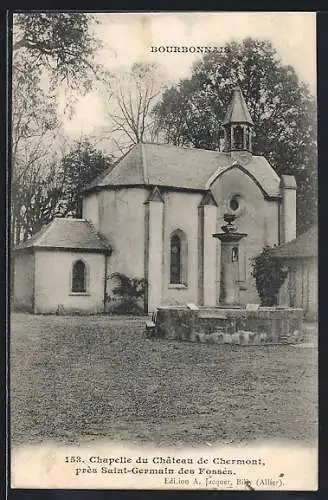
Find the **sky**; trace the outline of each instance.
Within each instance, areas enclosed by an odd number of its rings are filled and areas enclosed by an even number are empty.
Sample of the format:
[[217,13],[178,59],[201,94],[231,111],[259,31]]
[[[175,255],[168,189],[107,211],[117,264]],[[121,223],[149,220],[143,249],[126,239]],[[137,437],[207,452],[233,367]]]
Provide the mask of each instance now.
[[[283,63],[292,65],[300,77],[310,88],[314,95],[316,91],[316,42],[315,13],[297,12],[254,13],[218,12],[191,12],[157,13],[107,13],[98,15],[100,23],[96,29],[96,33],[103,42],[104,47],[97,56],[97,61],[103,64],[111,71],[128,68],[135,62],[155,62],[161,65],[168,82],[173,83],[190,75],[191,66],[201,55],[192,53],[151,53],[151,46],[219,46],[233,39],[239,41],[249,36],[264,39],[270,39]],[[90,134],[106,123],[102,101],[97,92],[91,92],[77,102],[75,114],[71,120],[66,120],[64,128],[66,133],[72,136]]]

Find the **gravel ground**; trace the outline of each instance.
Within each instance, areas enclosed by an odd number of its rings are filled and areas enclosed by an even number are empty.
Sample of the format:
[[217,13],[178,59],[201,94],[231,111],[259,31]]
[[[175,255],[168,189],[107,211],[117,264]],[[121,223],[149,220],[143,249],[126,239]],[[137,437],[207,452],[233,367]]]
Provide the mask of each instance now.
[[160,445],[230,444],[265,439],[287,439],[311,443],[315,441],[317,430],[317,349],[296,349],[292,346],[258,346],[248,347],[211,345],[160,340],[149,341],[142,336],[146,318],[91,316],[77,316],[71,317],[13,314],[11,323],[11,432],[13,444],[34,443],[50,439],[62,443],[75,443],[102,438],[133,443],[150,443]]

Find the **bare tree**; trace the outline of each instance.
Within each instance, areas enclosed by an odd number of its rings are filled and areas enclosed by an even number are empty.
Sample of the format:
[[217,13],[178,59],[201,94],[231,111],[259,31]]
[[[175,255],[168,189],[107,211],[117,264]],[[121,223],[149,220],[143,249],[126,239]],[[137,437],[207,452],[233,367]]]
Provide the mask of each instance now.
[[62,215],[66,204],[62,196],[64,184],[64,180],[58,168],[58,162],[54,161],[47,165],[47,169],[46,173],[41,173],[37,167],[27,171],[24,177],[24,181],[18,185],[17,194],[18,198],[16,220],[16,242],[24,241],[39,230],[56,216]]
[[64,154],[63,147],[63,137],[60,137],[60,124],[58,109],[58,95],[64,90],[68,92],[66,109],[71,110],[78,93],[84,93],[90,90],[95,79],[106,74],[100,65],[95,63],[95,56],[101,42],[93,35],[92,27],[96,19],[89,14],[73,13],[39,13],[20,13],[14,15],[13,44],[13,66],[12,157],[12,169],[11,244],[17,244],[35,232],[50,217],[56,215],[59,205],[59,196],[62,179],[60,168],[60,155]]
[[134,63],[129,71],[123,71],[111,79],[110,90],[110,95],[106,91],[105,98],[105,111],[108,124],[103,131],[112,141],[115,148],[123,155],[133,144],[156,140],[157,134],[157,130],[155,126],[155,121],[151,113],[152,109],[161,96],[165,89],[164,78],[158,66],[154,64]]
[[12,135],[12,191],[12,244],[18,244],[26,233],[24,207],[30,194],[31,186],[35,185],[37,178],[39,183],[42,177],[47,178],[46,173],[50,158],[55,135],[59,125],[56,113],[55,103],[45,95],[44,91],[40,87],[37,93],[34,88],[39,84],[40,79],[38,75],[31,74],[26,78],[22,73],[14,74],[13,82]]

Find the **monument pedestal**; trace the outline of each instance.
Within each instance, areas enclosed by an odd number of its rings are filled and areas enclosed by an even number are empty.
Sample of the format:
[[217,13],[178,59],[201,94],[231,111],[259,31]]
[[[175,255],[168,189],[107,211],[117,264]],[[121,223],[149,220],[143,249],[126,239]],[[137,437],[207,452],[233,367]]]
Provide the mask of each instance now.
[[224,219],[227,224],[222,227],[223,232],[214,234],[212,236],[221,240],[221,275],[220,302],[220,306],[225,306],[229,307],[234,306],[238,306],[239,299],[239,295],[236,282],[238,277],[239,241],[248,234],[244,233],[238,233],[233,223],[235,219],[235,215],[231,214],[225,214]]

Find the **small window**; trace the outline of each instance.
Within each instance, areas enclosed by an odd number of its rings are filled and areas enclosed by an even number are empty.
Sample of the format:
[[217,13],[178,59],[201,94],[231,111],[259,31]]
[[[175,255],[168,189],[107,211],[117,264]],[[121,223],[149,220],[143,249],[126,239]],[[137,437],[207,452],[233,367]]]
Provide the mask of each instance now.
[[239,194],[235,193],[228,197],[227,204],[228,211],[233,213],[234,215],[238,216],[245,212],[245,205],[244,198]]
[[171,236],[170,243],[170,284],[186,284],[187,280],[187,245],[186,238],[183,232],[178,230]]
[[244,145],[243,143],[244,141],[244,135],[242,127],[238,125],[234,129],[234,147],[239,150],[243,149]]
[[239,260],[239,256],[238,247],[233,247],[232,250],[232,262],[237,262]]
[[181,241],[178,235],[176,233],[171,239],[171,267],[170,272],[171,270],[170,282],[173,284],[177,284],[181,283]]
[[72,273],[72,292],[75,293],[82,293],[86,292],[86,267],[83,261],[79,260],[74,263]]
[[235,197],[230,200],[230,206],[231,210],[235,211],[238,210],[239,206],[239,202],[237,198],[236,199]]
[[251,150],[251,133],[248,127],[247,128],[245,134],[245,141],[246,149]]

